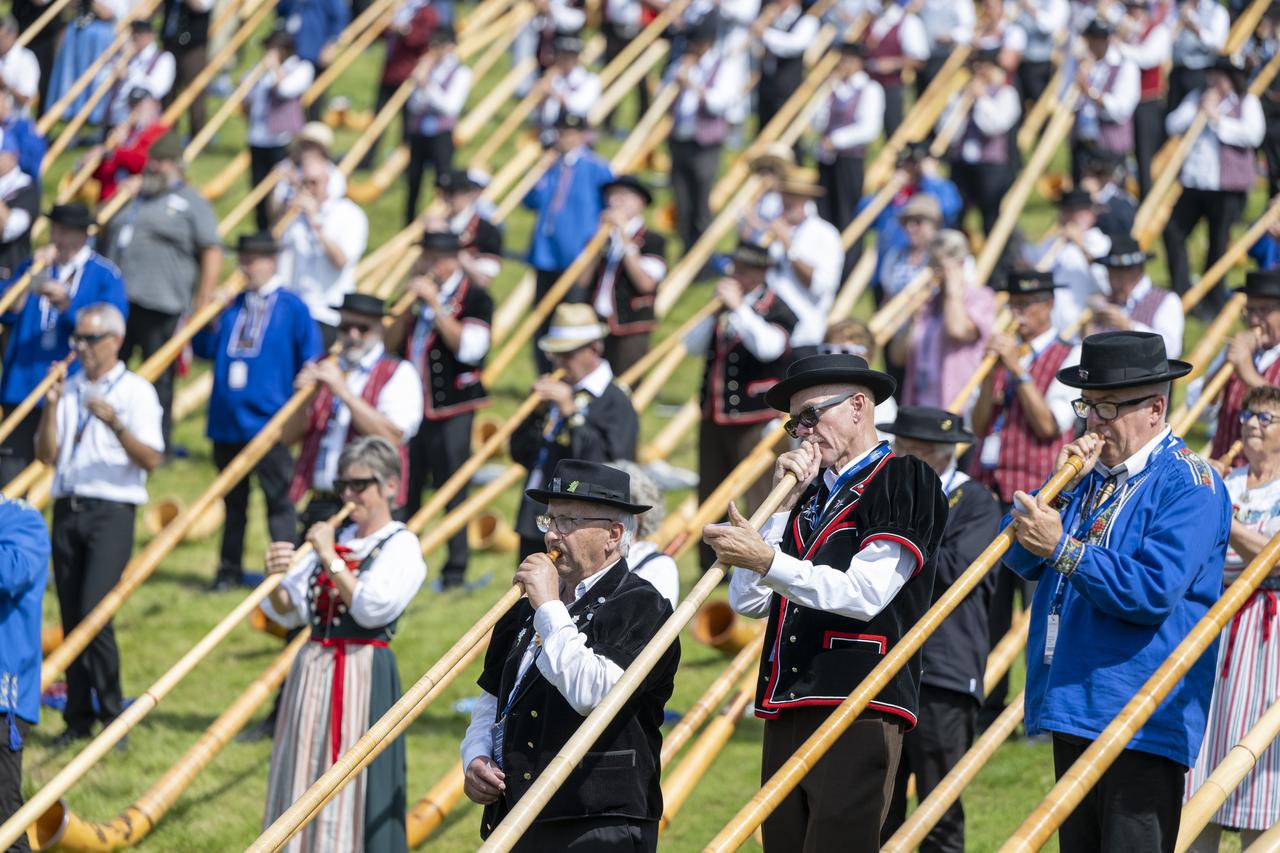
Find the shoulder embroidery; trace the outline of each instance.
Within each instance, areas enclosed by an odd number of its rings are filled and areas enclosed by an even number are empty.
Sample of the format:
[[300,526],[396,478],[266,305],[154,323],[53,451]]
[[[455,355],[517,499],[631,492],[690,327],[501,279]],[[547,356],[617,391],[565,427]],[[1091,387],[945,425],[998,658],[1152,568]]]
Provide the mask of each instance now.
[[1216,474],[1205,460],[1189,448],[1185,446],[1175,450],[1176,458],[1186,464],[1192,475],[1192,479],[1200,485],[1216,491]]

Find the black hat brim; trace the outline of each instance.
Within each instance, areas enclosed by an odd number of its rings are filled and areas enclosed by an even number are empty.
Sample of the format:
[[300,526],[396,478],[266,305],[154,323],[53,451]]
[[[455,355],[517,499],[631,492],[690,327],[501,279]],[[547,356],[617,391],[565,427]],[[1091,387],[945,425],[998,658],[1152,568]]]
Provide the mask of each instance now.
[[864,387],[871,391],[877,405],[892,395],[896,388],[896,381],[887,374],[870,369],[834,368],[816,369],[782,379],[765,393],[765,401],[772,408],[779,411],[789,411],[791,398],[794,393],[816,386],[834,384],[849,384]]
[[962,427],[951,433],[944,433],[938,430],[914,429],[897,425],[892,423],[876,423],[876,429],[884,433],[910,439],[934,443],[945,444],[974,443],[974,437],[972,433]]
[[653,508],[649,505],[637,504],[595,496],[574,494],[543,489],[527,489],[524,494],[529,498],[543,504],[548,504],[553,500],[571,500],[613,507],[634,514],[641,514]]
[[651,191],[641,183],[637,181],[628,181],[615,179],[602,185],[600,191],[602,197],[608,193],[611,189],[626,189],[639,195],[644,199],[646,207],[653,203],[653,197]]
[[1083,379],[1079,376],[1079,364],[1058,371],[1056,378],[1064,385],[1074,388],[1089,390],[1106,390],[1140,386],[1175,380],[1189,374],[1194,367],[1190,363],[1175,359],[1167,359],[1168,369],[1161,374],[1151,374],[1107,382],[1096,382]]

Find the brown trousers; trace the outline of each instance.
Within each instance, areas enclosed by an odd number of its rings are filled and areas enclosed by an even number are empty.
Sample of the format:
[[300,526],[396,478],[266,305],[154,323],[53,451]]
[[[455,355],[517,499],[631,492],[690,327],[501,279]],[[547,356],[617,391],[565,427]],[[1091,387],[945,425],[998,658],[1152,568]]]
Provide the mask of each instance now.
[[[763,823],[762,831],[765,853],[874,853],[880,849],[880,829],[888,813],[902,747],[905,722],[898,718],[873,712],[860,716]],[[770,778],[829,716],[830,707],[804,707],[781,711],[779,718],[765,722],[762,759],[762,782]]]

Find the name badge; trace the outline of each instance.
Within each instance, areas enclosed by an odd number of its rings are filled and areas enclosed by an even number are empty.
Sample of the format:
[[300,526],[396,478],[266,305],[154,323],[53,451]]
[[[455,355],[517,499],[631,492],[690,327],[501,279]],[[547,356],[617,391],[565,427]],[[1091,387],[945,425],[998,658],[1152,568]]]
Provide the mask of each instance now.
[[41,338],[41,347],[45,350],[52,350],[56,348],[58,335],[56,329],[47,329],[42,331]]
[[983,468],[988,469],[993,469],[997,467],[1000,459],[1001,437],[999,433],[993,433],[982,440],[982,446],[979,461]]
[[134,232],[134,226],[130,223],[122,226],[118,234],[117,241],[117,246],[122,249],[130,245]]
[[243,361],[237,361],[230,362],[228,367],[227,380],[229,387],[234,390],[238,390],[242,389],[247,385],[248,371],[247,364]]
[[1060,616],[1056,613],[1050,613],[1048,617],[1046,629],[1044,656],[1044,662],[1047,666],[1052,663],[1059,631]]

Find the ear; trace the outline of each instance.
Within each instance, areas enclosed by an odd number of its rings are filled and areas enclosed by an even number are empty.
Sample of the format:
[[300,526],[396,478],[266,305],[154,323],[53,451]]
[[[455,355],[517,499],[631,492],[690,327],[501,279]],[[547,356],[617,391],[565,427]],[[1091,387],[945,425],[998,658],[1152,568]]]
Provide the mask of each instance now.
[[387,482],[382,489],[383,495],[389,502],[394,501],[399,491],[400,485],[400,481],[399,477],[391,477]]

